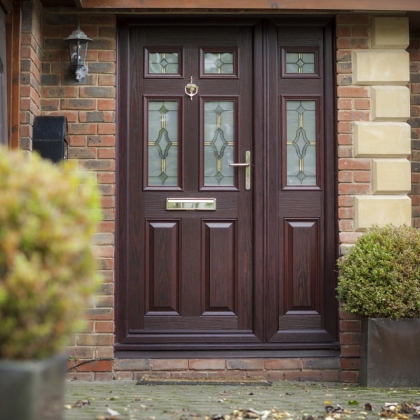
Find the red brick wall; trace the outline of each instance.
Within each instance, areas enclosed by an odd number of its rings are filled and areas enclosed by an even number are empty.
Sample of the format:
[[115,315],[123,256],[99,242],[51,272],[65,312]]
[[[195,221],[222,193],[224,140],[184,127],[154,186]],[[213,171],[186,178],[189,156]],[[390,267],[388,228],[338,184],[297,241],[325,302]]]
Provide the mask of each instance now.
[[22,4],[22,24],[21,47],[21,73],[20,82],[21,86],[20,93],[20,125],[19,129],[20,139],[20,149],[25,150],[32,150],[32,129],[34,118],[41,114],[41,103],[40,99],[41,93],[41,79],[42,39],[41,28],[42,10],[42,6],[38,0],[31,2],[25,0]]
[[[370,88],[362,86],[352,86],[352,49],[370,49],[370,16],[359,14],[345,14],[336,17],[337,76],[338,138],[338,183],[338,210],[340,250],[341,255],[345,255],[349,246],[353,244],[362,233],[354,231],[354,195],[360,195],[371,194],[371,159],[353,158],[353,121],[370,121]],[[360,365],[360,323],[359,318],[340,312],[341,370],[341,381],[346,382],[357,382]]]
[[412,145],[411,163],[412,173],[412,187],[410,195],[412,202],[412,208],[413,226],[420,228],[420,33],[410,33],[410,45],[408,49],[410,56],[410,71],[411,107],[411,119],[407,122],[411,125]]
[[[43,115],[64,115],[68,119],[69,159],[77,159],[80,170],[89,170],[96,179],[102,194],[103,219],[95,237],[96,253],[104,282],[95,298],[94,307],[87,310],[88,325],[85,332],[75,335],[68,350],[69,354],[76,359],[113,358],[114,328],[114,270],[115,196],[115,159],[116,61],[116,17],[112,14],[83,13],[79,15],[72,11],[61,13],[44,9],[43,18],[43,40],[41,104]],[[67,38],[76,27],[80,17],[81,29],[94,41],[89,44],[87,58],[89,73],[85,80],[79,83],[69,71],[69,56],[66,43],[62,40]],[[80,370],[93,369],[110,370],[112,362],[99,362],[95,365],[85,364]]]
[[338,15],[336,19],[337,75],[338,139],[338,183],[338,207],[340,248],[341,254],[345,254],[347,246],[353,244],[362,233],[354,232],[353,217],[354,195],[371,194],[371,159],[352,158],[353,154],[353,121],[370,121],[370,87],[352,86],[352,69],[351,54],[353,49],[367,49],[370,45],[370,15],[346,14],[348,15]]
[[[150,378],[213,379],[232,379],[242,380],[256,378],[263,378],[273,382],[286,380],[335,382],[340,380],[340,366],[337,358],[321,358],[317,359],[309,358],[279,359],[257,359],[250,359],[123,359],[114,361],[112,365],[113,371],[109,372],[111,365],[111,361],[101,361],[76,367],[67,375],[71,379],[88,380],[133,379],[138,380]],[[78,363],[73,363],[69,366],[74,366]]]

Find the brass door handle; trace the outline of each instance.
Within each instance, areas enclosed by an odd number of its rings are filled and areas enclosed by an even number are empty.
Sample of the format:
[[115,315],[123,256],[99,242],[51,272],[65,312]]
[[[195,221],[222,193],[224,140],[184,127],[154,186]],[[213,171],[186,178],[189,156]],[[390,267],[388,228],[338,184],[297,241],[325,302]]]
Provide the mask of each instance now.
[[243,163],[233,163],[229,164],[229,166],[234,167],[245,167],[245,188],[246,190],[250,190],[251,186],[251,152],[246,150],[245,155],[245,162]]

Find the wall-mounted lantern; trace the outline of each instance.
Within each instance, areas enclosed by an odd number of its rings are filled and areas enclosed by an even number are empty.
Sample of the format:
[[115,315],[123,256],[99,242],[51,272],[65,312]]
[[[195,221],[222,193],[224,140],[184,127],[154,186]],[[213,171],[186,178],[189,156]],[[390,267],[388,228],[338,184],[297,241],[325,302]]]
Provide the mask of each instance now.
[[71,67],[74,71],[76,79],[79,82],[87,76],[88,69],[85,63],[88,44],[92,39],[88,38],[84,32],[80,29],[79,25],[76,30],[67,38],[64,40],[68,42],[69,47],[70,61]]

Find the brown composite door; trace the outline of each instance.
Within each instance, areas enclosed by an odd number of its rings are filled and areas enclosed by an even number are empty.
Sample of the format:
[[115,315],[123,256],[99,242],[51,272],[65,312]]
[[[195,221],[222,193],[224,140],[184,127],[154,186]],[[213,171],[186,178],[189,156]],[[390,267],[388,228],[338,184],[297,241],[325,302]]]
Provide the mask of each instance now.
[[121,21],[119,35],[119,85],[117,275],[117,351],[197,350],[328,349],[336,347],[336,306],[334,298],[335,225],[334,204],[334,135],[332,97],[333,87],[332,72],[331,27],[329,18],[296,22],[261,19],[179,19],[166,21],[150,18],[146,21]]

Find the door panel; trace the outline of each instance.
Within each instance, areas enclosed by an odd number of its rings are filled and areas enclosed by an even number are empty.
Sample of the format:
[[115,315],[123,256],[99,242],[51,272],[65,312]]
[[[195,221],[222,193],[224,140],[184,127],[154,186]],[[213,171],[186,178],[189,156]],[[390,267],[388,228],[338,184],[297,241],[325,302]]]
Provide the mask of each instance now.
[[203,257],[202,272],[202,289],[203,293],[202,300],[204,304],[203,310],[203,314],[209,314],[212,312],[223,312],[235,316],[235,292],[237,288],[236,281],[235,255],[237,254],[236,237],[236,221],[220,221],[215,222],[207,221],[203,221],[202,242]]
[[175,315],[179,315],[179,302],[180,280],[179,260],[180,248],[180,221],[176,220],[155,222],[147,219],[146,224],[146,275],[145,279],[147,300],[146,301],[146,315],[157,315],[163,313]]
[[[330,20],[321,18],[298,23],[287,20],[212,20],[132,21],[121,24],[119,36],[119,164],[117,336],[116,350],[300,349],[337,347],[337,308],[334,296],[335,280],[335,184],[334,173],[335,157],[332,86],[332,37]],[[167,210],[166,199],[215,199],[217,209],[203,211]],[[231,163],[245,162],[247,152],[251,153],[251,173],[250,190],[246,184],[244,167],[230,167]],[[198,91],[191,99],[185,92],[187,83],[196,83]]]

